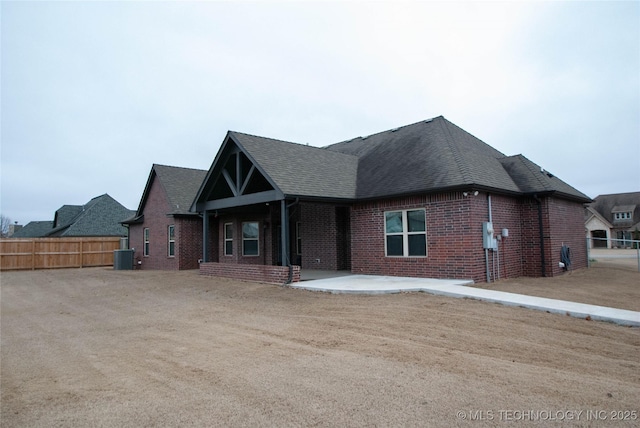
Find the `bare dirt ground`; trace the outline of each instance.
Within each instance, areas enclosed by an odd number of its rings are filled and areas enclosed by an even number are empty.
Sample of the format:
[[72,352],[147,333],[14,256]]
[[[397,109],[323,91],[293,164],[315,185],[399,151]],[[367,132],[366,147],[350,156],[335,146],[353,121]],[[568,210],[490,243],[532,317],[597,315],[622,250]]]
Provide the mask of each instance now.
[[506,279],[491,283],[475,284],[476,287],[542,297],[564,300],[636,311],[640,311],[640,272],[638,272],[638,263],[634,253],[633,257],[617,258],[599,258],[592,262],[592,268],[570,271],[560,276],[552,278],[522,278]]
[[[464,299],[447,298],[420,293],[369,296],[324,294],[260,284],[197,276],[197,272],[116,271],[104,268],[1,273],[0,423],[3,427],[78,426],[125,427],[166,426],[550,426],[640,426],[640,329]],[[618,271],[595,268],[554,279],[539,280],[550,288],[562,288],[568,278],[604,286],[602,296],[631,279]]]

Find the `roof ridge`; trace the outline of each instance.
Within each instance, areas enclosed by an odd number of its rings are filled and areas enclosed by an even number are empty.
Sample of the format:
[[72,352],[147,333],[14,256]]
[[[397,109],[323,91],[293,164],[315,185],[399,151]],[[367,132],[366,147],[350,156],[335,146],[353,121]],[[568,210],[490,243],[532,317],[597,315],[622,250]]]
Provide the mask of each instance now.
[[[272,141],[274,142],[287,144],[306,149],[319,150],[326,152],[326,147],[322,147],[312,146],[308,144],[304,144],[290,141],[281,140],[273,138],[244,133],[235,131],[229,131],[229,133],[237,134],[249,137],[255,138]],[[359,157],[354,155],[329,150],[333,153],[344,156]],[[237,144],[243,145],[242,141],[236,141]]]
[[340,144],[346,143],[358,139],[367,139],[371,137],[374,137],[378,135],[390,132],[395,132],[401,129],[416,125],[422,123],[428,123],[433,121],[437,119],[446,119],[441,115],[427,119],[419,120],[419,121],[409,124],[396,127],[366,135],[367,136],[360,136],[330,144],[326,146],[320,147],[323,149],[329,149],[333,146]]
[[274,141],[291,144],[306,147],[320,148],[315,146],[311,146],[307,143],[308,144],[304,144],[296,142],[283,140],[275,138],[268,137],[251,134],[243,132],[229,130],[228,133],[238,134],[256,138],[264,139]]
[[446,141],[453,155],[454,160],[463,178],[463,181],[468,184],[473,184],[471,174],[468,167],[464,162],[462,158],[462,155],[458,147],[453,144],[453,137],[445,121],[440,121],[441,129],[447,134]]
[[208,170],[197,168],[188,167],[176,166],[172,165],[160,164],[154,163],[153,166],[153,168],[158,167],[170,168],[175,169],[181,169],[199,171],[206,171]]

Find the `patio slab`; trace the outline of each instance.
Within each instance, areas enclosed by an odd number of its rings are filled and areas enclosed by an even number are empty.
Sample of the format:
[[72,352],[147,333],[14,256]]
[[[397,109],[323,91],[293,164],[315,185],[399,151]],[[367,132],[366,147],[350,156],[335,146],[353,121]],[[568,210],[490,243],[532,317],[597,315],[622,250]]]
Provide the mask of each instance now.
[[631,326],[640,326],[640,312],[566,301],[477,288],[466,286],[474,282],[470,280],[445,280],[439,279],[362,275],[352,275],[347,276],[304,281],[290,285],[294,288],[332,293],[371,294],[383,294],[407,292],[425,292],[430,294],[460,298],[468,298],[510,306],[514,306],[554,313],[568,315],[573,317],[612,322],[617,324]]

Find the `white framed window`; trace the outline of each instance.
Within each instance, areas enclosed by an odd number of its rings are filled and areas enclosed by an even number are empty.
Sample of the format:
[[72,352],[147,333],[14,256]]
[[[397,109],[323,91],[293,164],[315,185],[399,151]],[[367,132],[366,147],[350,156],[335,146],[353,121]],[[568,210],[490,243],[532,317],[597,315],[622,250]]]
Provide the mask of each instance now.
[[426,222],[426,213],[424,209],[417,209],[411,210],[393,211],[385,212],[385,255],[388,257],[427,257]]
[[302,255],[302,248],[301,227],[301,222],[296,222],[296,254],[298,255]]
[[144,228],[143,231],[143,256],[147,257],[148,255],[149,257],[150,243],[150,235],[149,228]]
[[169,225],[168,228],[168,256],[171,257],[175,257],[175,226],[173,225]]
[[614,214],[614,219],[616,220],[620,220],[631,219],[632,217],[632,213],[630,212],[618,212]]
[[259,256],[259,222],[243,222],[242,225],[242,256]]
[[233,223],[224,223],[224,255],[229,256],[233,255]]

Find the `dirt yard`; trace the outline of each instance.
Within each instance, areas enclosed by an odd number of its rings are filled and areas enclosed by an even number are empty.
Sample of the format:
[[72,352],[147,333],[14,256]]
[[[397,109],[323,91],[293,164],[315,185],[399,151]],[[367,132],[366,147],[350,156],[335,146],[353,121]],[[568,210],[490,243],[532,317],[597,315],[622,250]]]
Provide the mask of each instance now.
[[[609,426],[640,426],[640,329],[464,299],[445,298],[421,293],[367,296],[323,294],[268,285],[202,277],[193,272],[116,271],[104,268],[1,273],[1,426],[5,427],[287,426]],[[638,294],[611,296],[640,276],[601,266],[553,279],[500,282],[499,287],[539,287],[566,296],[570,288],[584,287],[599,304],[616,303],[638,311]]]
[[584,269],[568,272],[560,276],[552,278],[526,278],[506,279],[492,283],[483,283],[474,285],[477,287],[523,294],[611,307],[636,311],[640,311],[640,273],[638,267],[637,259],[628,258],[622,259],[603,259],[592,262],[592,269]]

